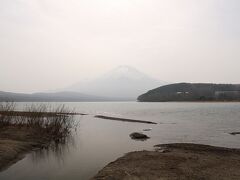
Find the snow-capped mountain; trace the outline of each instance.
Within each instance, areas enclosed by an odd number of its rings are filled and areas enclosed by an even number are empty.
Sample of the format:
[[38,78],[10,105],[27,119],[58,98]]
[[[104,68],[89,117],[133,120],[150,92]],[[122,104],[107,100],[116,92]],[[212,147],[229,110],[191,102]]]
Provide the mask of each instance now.
[[93,80],[86,82],[80,82],[69,87],[64,90],[71,91],[72,91],[84,93],[91,95],[112,98],[118,100],[136,100],[137,97],[141,94],[146,92],[147,90],[158,87],[162,85],[167,84],[163,82],[150,77],[132,67],[126,66],[120,66],[105,74]]
[[102,78],[112,78],[116,79],[125,77],[125,78],[138,80],[146,77],[147,75],[144,74],[140,72],[136,69],[132,67],[128,66],[120,66],[116,68],[102,76]]

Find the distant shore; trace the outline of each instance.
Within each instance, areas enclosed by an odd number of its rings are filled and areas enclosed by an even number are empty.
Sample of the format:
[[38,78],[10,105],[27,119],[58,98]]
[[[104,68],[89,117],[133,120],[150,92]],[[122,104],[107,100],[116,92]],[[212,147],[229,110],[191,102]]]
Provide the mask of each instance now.
[[233,180],[240,179],[240,149],[234,149],[195,144],[188,144],[180,143],[178,144],[172,144],[156,145],[156,151],[147,151],[131,152],[109,164],[98,173],[92,180],[111,180],[109,179],[120,180],[146,179],[157,180],[161,179],[168,180],[175,180],[179,179],[183,180],[196,179],[203,179],[214,180],[218,179],[225,180]]
[[141,102],[169,102],[173,101],[180,102],[193,102],[197,101],[206,102],[212,101],[214,102],[218,101],[223,102],[221,101],[231,102],[240,101],[240,85],[238,84],[222,84],[200,83],[176,83],[174,84],[170,84],[153,89],[141,95],[136,99]]

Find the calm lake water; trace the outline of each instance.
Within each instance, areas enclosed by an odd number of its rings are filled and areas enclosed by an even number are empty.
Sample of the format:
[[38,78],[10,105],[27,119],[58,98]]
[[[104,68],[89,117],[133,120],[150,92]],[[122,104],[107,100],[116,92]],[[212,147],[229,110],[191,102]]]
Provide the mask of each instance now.
[[[98,103],[51,103],[52,105],[65,104],[70,108],[75,108],[76,112],[90,114],[86,116],[76,116],[76,120],[79,121],[79,128],[73,132],[73,136],[66,145],[61,147],[58,151],[39,151],[28,154],[25,158],[6,170],[0,173],[0,180],[64,180],[68,179],[75,180],[84,180],[90,178],[106,165],[128,152],[139,150],[153,150],[153,146],[157,144],[168,143],[180,143],[184,142],[197,143],[236,148],[240,148],[240,135],[233,136],[227,133],[240,130],[240,103],[149,103],[127,102],[100,102]],[[95,114],[105,115],[151,121],[159,123],[154,125],[124,122],[106,120],[93,118]],[[147,128],[152,128],[153,131],[143,132],[152,138],[145,141],[135,141],[130,139],[129,134],[133,132],[141,132]],[[27,103],[19,103],[17,108],[22,109]]]

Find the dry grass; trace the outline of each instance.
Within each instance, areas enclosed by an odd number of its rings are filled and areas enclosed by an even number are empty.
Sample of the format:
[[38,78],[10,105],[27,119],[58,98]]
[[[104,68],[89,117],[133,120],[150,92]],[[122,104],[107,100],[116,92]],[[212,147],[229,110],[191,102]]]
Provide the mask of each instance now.
[[66,108],[63,104],[55,108],[44,104],[40,104],[38,105],[34,104],[26,107],[24,111],[15,111],[16,104],[12,102],[5,102],[0,104],[0,128],[12,126],[19,127],[28,127],[32,129],[36,129],[40,133],[44,133],[44,135],[48,135],[52,140],[60,140],[63,138],[65,138],[76,125],[73,118],[74,113]]
[[62,150],[63,147],[67,144],[69,139],[71,139],[71,133],[72,129],[76,128],[77,124],[76,124],[73,116],[77,114],[69,110],[63,105],[54,108],[50,106],[43,104],[27,106],[23,111],[16,111],[16,104],[12,102],[6,102],[4,103],[0,103],[0,171],[5,169],[19,160],[23,158],[25,154],[33,150],[38,149],[43,149],[47,150],[50,149],[59,154]]

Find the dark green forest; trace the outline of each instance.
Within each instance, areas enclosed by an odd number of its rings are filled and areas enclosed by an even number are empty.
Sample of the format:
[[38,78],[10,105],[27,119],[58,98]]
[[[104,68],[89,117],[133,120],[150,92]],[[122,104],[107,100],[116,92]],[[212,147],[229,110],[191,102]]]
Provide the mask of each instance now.
[[138,101],[143,102],[157,102],[178,101],[240,101],[240,85],[238,84],[218,84],[198,83],[176,83],[178,84],[173,84],[162,86],[158,88],[151,90],[144,94],[138,97]]

